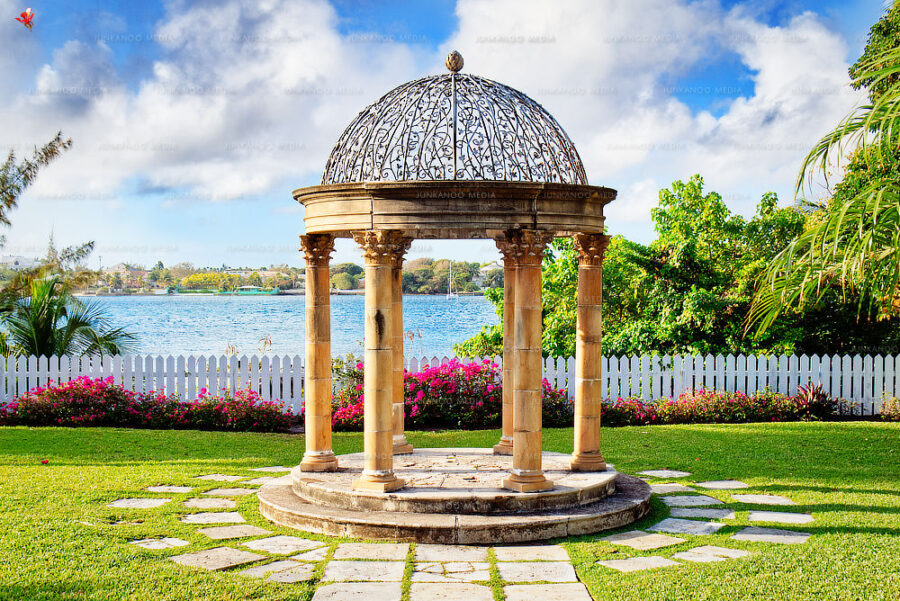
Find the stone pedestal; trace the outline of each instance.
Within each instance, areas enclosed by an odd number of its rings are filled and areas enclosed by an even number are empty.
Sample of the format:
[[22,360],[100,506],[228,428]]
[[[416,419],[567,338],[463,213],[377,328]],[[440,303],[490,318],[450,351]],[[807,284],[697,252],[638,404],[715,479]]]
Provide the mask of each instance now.
[[514,370],[515,360],[515,304],[516,268],[515,243],[513,239],[508,237],[495,239],[497,246],[504,258],[504,290],[503,313],[503,359],[502,376],[503,380],[502,397],[502,428],[501,439],[493,448],[494,454],[503,455],[513,455],[513,405],[515,374]]
[[392,271],[397,259],[408,247],[408,239],[395,231],[375,231],[353,232],[354,238],[363,250],[365,261],[365,310],[364,443],[365,459],[362,474],[353,484],[353,489],[388,492],[402,488],[405,484],[393,473],[394,331]]
[[577,316],[576,333],[576,367],[575,390],[574,447],[571,469],[578,471],[601,471],[606,469],[606,464],[601,452],[601,397],[602,281],[602,262],[609,240],[608,236],[597,234],[576,234],[573,239],[578,258]]
[[541,264],[544,251],[552,236],[548,233],[530,230],[516,231],[515,350],[513,416],[513,461],[511,473],[502,483],[503,488],[521,492],[535,492],[552,489],[554,484],[546,479],[541,468],[542,446],[542,315]]
[[391,273],[393,324],[393,399],[392,412],[393,434],[392,450],[393,454],[408,454],[413,452],[413,447],[407,440],[405,434],[404,372],[404,342],[403,319],[402,270],[403,257],[412,242],[412,238],[405,238],[400,244],[399,254],[395,255]]
[[306,259],[306,364],[305,387],[305,438],[306,448],[300,467],[302,471],[319,472],[337,470],[338,464],[332,449],[331,394],[330,302],[330,283],[329,264],[330,256],[334,249],[334,236],[327,234],[301,235],[301,243]]

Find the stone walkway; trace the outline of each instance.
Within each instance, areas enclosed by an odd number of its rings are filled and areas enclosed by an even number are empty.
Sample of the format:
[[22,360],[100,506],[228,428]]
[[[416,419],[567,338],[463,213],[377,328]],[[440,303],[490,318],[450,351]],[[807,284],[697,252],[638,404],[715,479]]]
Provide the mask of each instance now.
[[[492,582],[499,582],[508,601],[591,601],[591,595],[579,579],[564,546],[543,544],[488,547],[398,543],[337,543],[281,534],[245,523],[235,500],[252,494],[273,476],[252,477],[219,473],[195,476],[196,486],[155,485],[145,488],[145,493],[165,493],[165,497],[136,496],[112,501],[108,506],[130,514],[178,502],[186,511],[178,518],[182,523],[194,525],[210,544],[190,550],[190,542],[161,533],[159,537],[131,541],[132,545],[154,552],[170,550],[169,560],[184,566],[209,570],[229,570],[235,577],[264,579],[279,583],[313,582],[318,585],[312,601],[367,599],[400,601],[403,591],[408,589],[410,601],[434,601],[454,599],[493,601]],[[777,506],[779,511],[752,509],[747,514],[750,523],[798,525],[813,522],[812,515],[784,510],[795,503],[784,496],[732,492],[750,487],[737,479],[690,483],[688,471],[650,470],[641,473],[671,511],[669,516],[646,528],[603,536],[598,539],[624,549],[595,563],[603,568],[623,572],[675,567],[686,563],[703,563],[735,560],[752,555],[752,551],[706,544],[702,540],[736,519],[737,504]],[[769,544],[804,544],[810,533],[767,527],[749,526],[731,535],[728,540]],[[282,466],[255,468],[251,471],[279,474],[290,470]]]

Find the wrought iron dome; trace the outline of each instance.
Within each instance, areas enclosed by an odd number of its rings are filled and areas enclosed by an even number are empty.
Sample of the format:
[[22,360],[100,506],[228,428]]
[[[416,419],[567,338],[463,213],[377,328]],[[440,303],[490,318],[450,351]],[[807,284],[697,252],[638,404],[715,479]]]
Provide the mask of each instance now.
[[445,62],[451,73],[417,79],[395,88],[360,113],[343,132],[326,163],[322,184],[370,182],[449,180],[539,182],[587,185],[587,180],[582,162],[571,140],[556,120],[538,103],[518,90],[488,79],[459,72],[463,63],[461,55],[452,51]]

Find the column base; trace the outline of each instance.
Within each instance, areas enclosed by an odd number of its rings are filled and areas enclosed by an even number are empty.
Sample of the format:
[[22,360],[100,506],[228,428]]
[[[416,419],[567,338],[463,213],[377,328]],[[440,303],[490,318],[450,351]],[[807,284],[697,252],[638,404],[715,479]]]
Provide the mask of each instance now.
[[394,441],[392,449],[392,454],[395,455],[412,454],[414,450],[413,446],[404,438],[403,442],[399,441]]
[[570,464],[571,471],[591,472],[596,471],[604,471],[607,469],[606,462],[600,453],[589,453],[587,454],[574,454]]
[[493,454],[498,455],[513,455],[513,440],[509,437],[501,437],[500,441],[493,448]]
[[302,472],[321,472],[336,471],[338,468],[338,462],[336,457],[332,452],[325,454],[319,454],[313,455],[305,454],[300,464],[300,468]]
[[522,475],[512,474],[503,480],[501,484],[502,488],[522,493],[547,491],[554,488],[553,482],[546,479],[542,473],[538,475]]
[[381,492],[385,493],[394,491],[404,487],[407,483],[403,480],[398,478],[393,474],[388,477],[370,476],[364,475],[353,482],[352,486],[353,490]]

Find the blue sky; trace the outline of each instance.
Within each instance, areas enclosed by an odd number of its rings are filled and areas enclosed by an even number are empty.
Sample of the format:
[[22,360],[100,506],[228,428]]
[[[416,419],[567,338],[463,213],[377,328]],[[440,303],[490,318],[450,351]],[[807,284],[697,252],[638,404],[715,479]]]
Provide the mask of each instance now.
[[[737,212],[749,214],[762,192],[774,189],[788,203],[798,160],[826,127],[844,115],[858,98],[846,88],[846,67],[860,54],[869,28],[884,10],[880,0],[818,1],[655,0],[571,3],[475,0],[416,2],[361,0],[272,0],[266,4],[232,0],[217,2],[45,1],[29,0],[36,14],[34,31],[26,31],[11,19],[26,6],[0,0],[10,17],[0,28],[7,70],[0,116],[5,145],[23,152],[61,129],[75,139],[75,147],[45,173],[14,214],[5,254],[39,255],[51,230],[63,244],[95,239],[104,264],[125,260],[140,263],[190,261],[200,265],[301,264],[295,237],[302,232],[302,212],[289,196],[293,188],[316,183],[331,146],[353,115],[393,86],[417,76],[441,71],[441,56],[453,46],[463,52],[470,70],[515,86],[544,104],[560,121],[578,146],[592,182],[618,188],[621,197],[608,213],[609,230],[644,242],[653,238],[649,214],[659,188],[700,171]],[[479,244],[431,242],[416,244],[410,256],[437,255],[487,261],[497,256],[490,242]],[[524,34],[542,36],[543,44],[491,43],[491,36],[509,39]],[[356,260],[358,253],[350,243],[340,243],[337,260]],[[622,32],[633,34],[631,45],[618,41]]]

